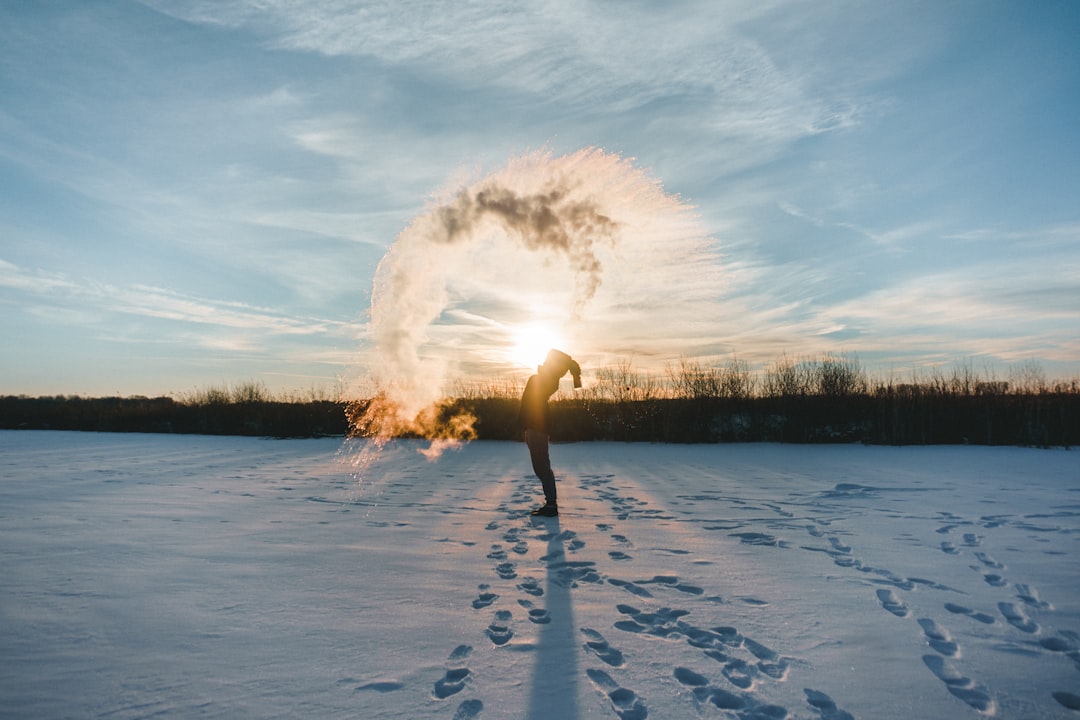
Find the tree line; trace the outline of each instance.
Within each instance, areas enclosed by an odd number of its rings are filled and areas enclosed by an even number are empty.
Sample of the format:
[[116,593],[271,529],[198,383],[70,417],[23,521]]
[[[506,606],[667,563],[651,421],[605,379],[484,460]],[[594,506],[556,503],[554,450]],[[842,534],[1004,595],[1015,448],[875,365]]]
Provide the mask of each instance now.
[[120,397],[86,398],[75,396],[30,397],[24,396],[0,396],[0,429],[44,429],[107,432],[131,432],[292,437],[340,436],[349,432],[343,403],[316,392],[307,395],[275,396],[260,383],[250,382],[231,387],[209,388],[178,397]]
[[[794,443],[857,442],[880,444],[972,444],[1070,447],[1080,441],[1080,380],[1050,381],[1035,362],[1014,367],[1006,379],[975,371],[968,362],[906,378],[871,378],[854,355],[828,355],[815,359],[780,359],[757,373],[736,357],[718,364],[682,359],[660,376],[636,371],[628,360],[597,370],[584,390],[559,392],[552,400],[553,436],[554,441],[610,441],[696,443],[772,441]],[[360,414],[369,401],[343,399],[312,391],[306,395],[276,396],[253,381],[230,388],[211,388],[179,397],[0,397],[0,428],[209,434],[290,437],[342,436],[355,432],[347,420]],[[478,439],[508,440],[521,438],[516,418],[521,387],[515,383],[462,387],[439,410],[447,418],[469,414]]]
[[[684,443],[748,442],[912,444],[966,444],[1070,447],[1080,441],[1080,380],[1050,381],[1037,363],[1025,362],[1011,369],[1007,380],[976,371],[970,363],[959,363],[949,371],[937,369],[907,378],[871,378],[854,355],[829,355],[816,359],[782,358],[757,373],[736,357],[718,365],[684,359],[659,376],[636,372],[627,361],[599,370],[587,389],[556,394],[552,403],[554,441],[603,440]],[[448,412],[470,412],[476,417],[477,436],[500,439],[516,437],[517,396],[488,387],[461,393]]]

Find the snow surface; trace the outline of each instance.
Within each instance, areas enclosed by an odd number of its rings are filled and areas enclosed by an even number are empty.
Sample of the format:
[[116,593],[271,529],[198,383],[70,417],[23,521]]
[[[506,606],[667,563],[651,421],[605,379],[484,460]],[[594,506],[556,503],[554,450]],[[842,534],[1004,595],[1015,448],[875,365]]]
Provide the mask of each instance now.
[[531,518],[539,491],[522,444],[477,442],[429,464],[411,443],[391,443],[374,463],[343,441],[20,432],[0,432],[0,715],[4,718],[624,718],[1074,718],[1080,715],[1080,454],[1073,451],[1008,448],[745,445],[676,446],[602,443],[552,446],[563,515],[557,519]]

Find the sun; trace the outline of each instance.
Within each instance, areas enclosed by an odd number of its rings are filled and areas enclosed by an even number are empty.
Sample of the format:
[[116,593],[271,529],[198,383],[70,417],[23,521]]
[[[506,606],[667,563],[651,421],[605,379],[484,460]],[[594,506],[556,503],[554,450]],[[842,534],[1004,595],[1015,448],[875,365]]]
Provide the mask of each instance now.
[[511,338],[511,344],[508,350],[507,359],[515,366],[533,370],[543,362],[549,350],[562,347],[562,342],[560,336],[551,326],[543,323],[535,322],[519,326],[512,331]]

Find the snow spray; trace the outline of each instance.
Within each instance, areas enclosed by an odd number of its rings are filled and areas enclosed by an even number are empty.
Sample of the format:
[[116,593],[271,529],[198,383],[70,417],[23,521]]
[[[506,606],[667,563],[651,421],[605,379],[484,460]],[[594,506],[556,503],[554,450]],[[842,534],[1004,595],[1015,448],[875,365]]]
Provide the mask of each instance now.
[[[373,349],[367,364],[375,390],[372,398],[353,404],[349,416],[354,435],[381,440],[401,436],[421,437],[433,442],[424,452],[432,460],[446,449],[475,438],[472,416],[454,409],[448,399],[448,378],[466,362],[484,368],[484,358],[475,357],[483,343],[467,340],[500,323],[498,313],[517,322],[539,309],[572,323],[583,323],[612,269],[628,277],[659,272],[660,293],[670,294],[673,281],[686,279],[685,265],[665,275],[663,267],[700,252],[707,240],[678,198],[665,193],[658,182],[627,160],[593,147],[561,157],[539,151],[512,159],[504,168],[440,196],[401,232],[376,269],[371,303],[369,337]],[[592,349],[574,345],[573,355],[585,358]],[[484,306],[486,313],[462,310],[471,303]],[[615,293],[605,300],[610,304],[626,301]]]

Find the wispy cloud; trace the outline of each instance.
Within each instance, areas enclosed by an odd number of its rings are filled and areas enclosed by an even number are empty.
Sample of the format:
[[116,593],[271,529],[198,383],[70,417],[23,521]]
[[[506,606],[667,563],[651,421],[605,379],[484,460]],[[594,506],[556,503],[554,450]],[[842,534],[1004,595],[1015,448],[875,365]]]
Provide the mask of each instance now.
[[72,279],[63,274],[27,270],[0,259],[0,288],[17,291],[36,298],[38,302],[53,302],[80,307],[83,311],[112,312],[158,319],[212,326],[225,329],[259,331],[275,335],[311,335],[342,332],[354,327],[345,322],[318,318],[289,315],[271,308],[255,306],[240,302],[199,298],[156,287],[141,285],[122,287],[91,281]]
[[588,107],[590,114],[602,108],[612,116],[676,97],[709,120],[701,129],[708,133],[781,142],[853,124],[858,113],[849,100],[820,99],[800,83],[803,75],[778,68],[767,49],[748,37],[741,27],[768,12],[776,3],[621,4],[617,9],[610,5],[557,2],[543,4],[438,2],[422,8],[410,4],[341,0],[301,6],[288,2],[175,2],[171,0],[145,0],[151,7],[190,21],[248,28],[263,35],[278,48],[334,56],[347,55],[374,58],[388,67],[411,68],[463,88],[499,89],[543,97],[553,105]]
[[1040,262],[1018,260],[1013,265],[984,264],[952,272],[939,272],[893,285],[829,307],[820,314],[840,326],[865,330],[857,345],[876,352],[979,355],[1009,360],[1038,357],[1061,362],[1075,362],[1080,328],[1080,268],[1072,261],[1049,270]]

